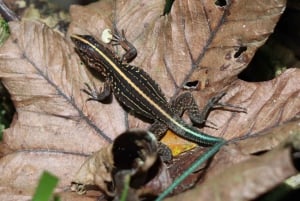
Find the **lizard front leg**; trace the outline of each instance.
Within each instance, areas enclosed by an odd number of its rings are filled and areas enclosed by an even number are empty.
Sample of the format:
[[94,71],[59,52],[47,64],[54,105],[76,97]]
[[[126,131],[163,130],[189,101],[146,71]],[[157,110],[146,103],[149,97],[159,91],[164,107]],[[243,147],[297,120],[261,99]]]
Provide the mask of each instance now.
[[127,41],[124,30],[122,28],[121,33],[120,33],[116,27],[114,27],[114,32],[112,41],[112,45],[114,46],[119,45],[124,49],[126,53],[122,56],[121,60],[122,62],[125,61],[126,63],[130,63],[137,55],[137,51],[135,47],[128,41]]
[[100,88],[100,90],[95,89],[95,85],[93,89],[88,83],[85,83],[86,88],[81,90],[85,93],[90,97],[86,100],[89,101],[93,101],[104,102],[111,94],[112,93],[110,83],[106,81],[104,84],[103,88]]

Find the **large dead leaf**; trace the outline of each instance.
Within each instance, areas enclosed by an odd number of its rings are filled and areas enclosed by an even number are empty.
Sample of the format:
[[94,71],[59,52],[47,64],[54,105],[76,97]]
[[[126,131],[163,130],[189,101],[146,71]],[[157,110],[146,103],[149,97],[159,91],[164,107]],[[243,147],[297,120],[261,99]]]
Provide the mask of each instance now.
[[[297,156],[295,160],[291,160],[291,153],[293,153],[292,149],[298,149],[297,153],[295,155],[299,153],[299,144],[300,135],[299,124],[296,130],[288,129],[294,126],[288,125],[290,126],[281,126],[277,131],[282,132],[289,131],[292,135],[283,143],[275,149],[261,156],[247,156],[231,147],[236,145],[232,144],[228,146],[228,150],[232,152],[226,160],[220,160],[216,163],[212,164],[212,171],[209,172],[210,176],[202,184],[191,190],[168,199],[165,199],[169,201],[184,200],[188,201],[195,200],[195,196],[199,200],[220,200],[224,201],[239,200],[253,200],[267,191],[277,186],[285,179],[297,173],[294,163],[298,163],[299,158]],[[260,138],[271,138],[268,135],[275,133],[267,133],[267,136]],[[225,152],[217,154],[216,161],[219,156]],[[240,159],[239,164],[235,161]],[[299,120],[293,124],[298,124]]]
[[[273,29],[285,5],[285,1],[228,1],[225,7],[216,6],[213,1],[175,1],[170,16],[161,16],[165,1],[119,1],[115,11],[110,1],[102,1],[86,7],[73,6],[71,10],[72,20],[69,32],[79,34],[88,33],[99,39],[102,31],[106,28],[111,28],[113,16],[116,16],[117,28],[125,30],[128,39],[133,42],[139,51],[138,57],[132,62],[149,73],[160,85],[168,98],[173,98],[177,96],[186,82],[198,80],[200,85],[193,93],[199,105],[203,106],[210,97],[225,88],[229,93],[221,100],[247,108],[248,114],[228,111],[213,111],[208,119],[218,125],[218,129],[204,128],[204,132],[229,139],[253,135],[294,117],[300,111],[299,92],[300,86],[299,81],[300,71],[295,69],[288,70],[274,80],[258,83],[247,83],[237,79],[237,74],[246,67],[258,47],[263,44]],[[12,150],[0,159],[0,196],[1,200],[27,200],[34,190],[41,172],[46,169],[59,176],[61,181],[57,190],[61,192],[69,188],[71,180],[88,155],[111,142],[116,136],[128,128],[147,128],[149,124],[125,113],[114,98],[111,104],[102,104],[94,102],[85,102],[87,96],[80,91],[85,82],[103,85],[82,64],[74,51],[69,37],[65,38],[38,22],[25,21],[10,23],[12,36],[0,50],[0,77],[12,96],[17,112],[10,128],[5,131],[3,144]],[[63,200],[83,199],[81,197],[68,193],[62,193]],[[96,198],[83,197],[88,201]],[[266,146],[270,143],[266,140]]]

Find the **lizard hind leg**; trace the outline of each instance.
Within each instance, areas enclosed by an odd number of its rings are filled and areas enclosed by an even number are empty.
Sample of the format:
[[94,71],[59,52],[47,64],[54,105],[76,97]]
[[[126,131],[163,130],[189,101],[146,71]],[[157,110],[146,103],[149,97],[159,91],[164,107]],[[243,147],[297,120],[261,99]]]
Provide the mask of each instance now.
[[188,114],[188,115],[192,122],[198,125],[203,125],[204,123],[208,123],[212,125],[211,127],[216,128],[216,125],[212,122],[206,120],[209,113],[212,109],[221,108],[226,108],[239,111],[242,112],[246,112],[246,109],[241,107],[230,104],[219,102],[222,97],[227,93],[223,92],[220,93],[208,100],[208,102],[200,112],[200,110],[191,92],[185,92],[177,97],[171,104],[171,107],[174,108],[174,112],[179,116],[183,116],[182,115],[186,110]]
[[[167,125],[164,124],[158,121],[155,121],[150,127],[148,130],[156,136],[157,140],[159,140],[164,136],[168,129]],[[158,143],[159,147],[158,150],[158,154],[159,154],[162,160],[163,161],[169,163],[172,159],[173,158],[171,149],[166,145],[160,142]]]
[[171,102],[171,108],[175,109],[174,110],[173,112],[180,117],[182,116],[185,111],[187,111],[188,115],[192,122],[200,125],[205,123],[205,121],[208,111],[200,111],[198,106],[192,94],[193,93],[187,92],[180,94],[176,99]]

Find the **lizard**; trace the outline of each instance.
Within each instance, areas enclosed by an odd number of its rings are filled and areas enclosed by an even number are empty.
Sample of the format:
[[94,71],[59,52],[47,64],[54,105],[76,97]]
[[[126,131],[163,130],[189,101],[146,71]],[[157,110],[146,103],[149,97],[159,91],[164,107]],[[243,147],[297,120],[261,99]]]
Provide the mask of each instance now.
[[[113,93],[118,102],[130,112],[140,117],[145,118],[153,122],[148,130],[156,135],[157,140],[161,139],[169,128],[176,134],[184,138],[200,145],[211,146],[219,143],[224,144],[226,139],[209,135],[201,131],[194,126],[187,123],[181,119],[182,114],[187,111],[189,117],[193,123],[203,125],[210,110],[216,106],[224,107],[228,106],[234,108],[243,109],[243,108],[219,102],[219,101],[226,93],[222,92],[211,98],[201,112],[191,92],[185,92],[179,95],[175,100],[168,102],[160,87],[151,77],[147,72],[140,68],[129,64],[137,55],[137,50],[126,38],[123,29],[121,34],[115,27],[112,41],[112,45],[119,45],[125,50],[125,54],[121,58],[90,35],[71,35],[70,37],[75,46],[75,50],[85,64],[89,67],[94,69],[100,73],[104,80],[104,86],[99,90],[93,89],[85,82],[86,88],[82,90],[89,96],[88,101],[93,100],[103,102]],[[166,146],[161,143],[160,155],[162,155],[165,161],[169,161],[172,157],[171,153]]]

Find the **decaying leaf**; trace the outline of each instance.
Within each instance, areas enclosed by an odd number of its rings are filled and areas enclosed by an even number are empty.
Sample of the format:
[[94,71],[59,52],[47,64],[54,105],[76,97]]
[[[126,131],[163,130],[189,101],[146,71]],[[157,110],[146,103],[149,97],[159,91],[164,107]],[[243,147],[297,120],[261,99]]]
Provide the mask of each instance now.
[[[195,197],[200,200],[222,200],[226,201],[235,200],[252,200],[272,189],[279,184],[285,179],[295,174],[299,171],[295,167],[295,163],[299,163],[299,146],[300,132],[299,119],[292,122],[287,126],[283,125],[275,129],[278,137],[280,135],[286,139],[280,143],[281,144],[271,151],[259,156],[253,156],[246,155],[236,148],[231,147],[239,147],[240,143],[228,145],[225,149],[233,153],[227,153],[227,157],[219,156],[227,152],[220,152],[215,158],[221,157],[224,159],[218,160],[216,159],[211,166],[212,170],[203,182],[192,190],[186,192],[168,199],[168,201],[183,200],[194,200]],[[272,129],[268,132],[264,133],[260,138],[270,139],[270,135],[274,134],[274,129]],[[251,144],[253,140],[246,139],[241,144]]]
[[[79,194],[85,194],[90,187],[95,186],[97,187],[108,196],[113,197],[115,199],[120,198],[127,178],[130,179],[129,188],[130,194],[138,199],[139,195],[137,191],[141,188],[157,174],[157,171],[153,173],[153,167],[158,160],[157,155],[158,146],[156,138],[152,133],[141,130],[128,130],[117,137],[112,144],[99,150],[86,160],[77,173],[72,183],[71,190],[75,191]],[[159,166],[154,168],[158,170]],[[158,166],[159,162],[155,165]]]
[[85,161],[76,174],[74,179],[72,182],[71,191],[75,191],[79,194],[85,194],[88,189],[89,191],[89,186],[96,186],[102,191],[106,193],[107,195],[112,196],[114,193],[114,184],[112,176],[112,172],[114,167],[112,152],[112,145],[107,145],[109,146],[103,148],[96,152]]
[[[161,87],[168,99],[174,99],[181,91],[186,82],[199,81],[199,85],[192,93],[201,108],[210,97],[226,89],[227,94],[222,101],[248,108],[246,114],[231,111],[215,110],[210,113],[208,120],[216,124],[219,129],[207,128],[201,129],[206,133],[228,139],[252,137],[253,141],[242,144],[250,150],[255,138],[260,136],[261,132],[290,120],[300,112],[299,92],[300,88],[299,79],[300,71],[296,69],[288,69],[276,78],[267,82],[249,83],[237,79],[237,75],[247,66],[258,47],[264,43],[274,27],[285,6],[285,0],[275,1],[226,1],[224,6],[216,5],[214,1],[181,0],[175,1],[170,14],[166,16],[161,16],[165,1],[118,1],[115,10],[110,0],[98,2],[85,7],[75,6],[71,8],[72,21],[68,34],[90,34],[99,40],[103,30],[111,27],[114,20],[119,29],[124,29],[128,40],[132,42],[138,50],[138,56],[132,63],[148,72]],[[102,104],[95,102],[86,102],[87,96],[79,90],[87,83],[102,86],[101,82],[83,65],[75,52],[68,36],[64,38],[41,23],[30,21],[10,22],[11,36],[0,50],[0,76],[1,80],[10,93],[17,111],[10,128],[5,131],[3,143],[8,149],[0,160],[0,200],[28,200],[34,191],[39,177],[43,170],[47,170],[62,178],[57,189],[63,200],[96,200],[98,196],[80,196],[69,192],[70,184],[79,168],[92,153],[109,144],[121,133],[129,128],[147,128],[149,124],[127,114],[113,97],[111,104]],[[212,162],[206,172],[209,180],[209,172],[213,170],[213,164],[243,153],[231,147],[222,149]],[[165,188],[163,177],[170,184],[169,176],[178,176],[165,170],[159,182],[151,181],[145,192],[156,188],[157,192]],[[287,156],[284,148],[282,152],[283,158],[263,158],[261,164],[274,160],[282,160]],[[250,157],[250,151],[231,163],[238,163]],[[237,198],[246,194],[248,189],[242,189],[239,185],[239,190]],[[242,174],[245,169],[239,168],[235,174]],[[282,181],[287,175],[279,178],[273,184]],[[235,181],[228,177],[224,176],[229,183]],[[270,140],[264,140],[265,146],[269,144]],[[217,157],[222,154],[228,155],[225,157]],[[175,163],[170,166],[178,169]],[[250,174],[248,180],[254,179]],[[265,191],[270,188],[265,188],[259,192]]]

